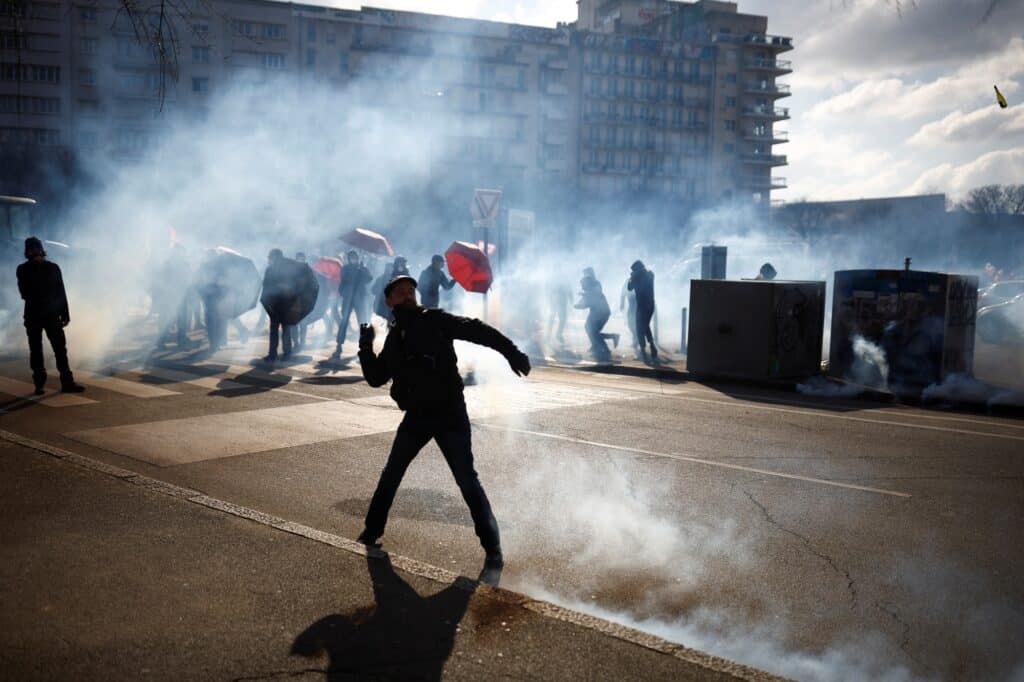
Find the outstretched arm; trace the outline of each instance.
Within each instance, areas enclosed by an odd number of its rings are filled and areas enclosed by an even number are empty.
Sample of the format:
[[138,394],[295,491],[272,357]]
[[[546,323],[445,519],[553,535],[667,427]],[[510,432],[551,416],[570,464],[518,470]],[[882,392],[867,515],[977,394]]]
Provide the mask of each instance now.
[[477,319],[458,316],[446,312],[438,311],[442,316],[442,325],[445,332],[450,338],[468,341],[491,348],[504,356],[517,374],[528,374],[530,370],[528,358],[520,351],[512,340],[493,327]]
[[441,286],[446,290],[450,290],[454,287],[455,283],[456,283],[454,279],[449,279],[443,273],[440,275],[441,279]]

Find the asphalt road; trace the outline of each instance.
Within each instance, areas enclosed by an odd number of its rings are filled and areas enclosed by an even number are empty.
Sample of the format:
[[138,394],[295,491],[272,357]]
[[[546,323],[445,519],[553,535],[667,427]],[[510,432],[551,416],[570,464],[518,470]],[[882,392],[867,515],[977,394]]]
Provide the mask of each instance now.
[[[473,359],[481,384],[468,390],[477,467],[501,526],[507,564],[502,586],[629,624],[681,643],[777,673],[803,679],[905,678],[1008,679],[1024,675],[1024,588],[1017,569],[1024,558],[1019,528],[1024,517],[1024,422],[1007,418],[802,396],[784,391],[557,369],[537,369],[525,382],[511,377],[497,357],[483,353]],[[150,365],[131,353],[79,377],[89,388],[80,400],[51,394],[38,401],[16,398],[28,379],[22,356],[0,362],[0,428],[337,535],[355,538],[400,416],[385,394],[362,383],[357,365],[321,369],[309,355],[284,368],[251,367],[255,349],[230,349],[210,360],[170,356]],[[413,464],[400,490],[383,543],[387,550],[465,575],[476,576],[483,558],[462,500],[437,448],[431,443]]]

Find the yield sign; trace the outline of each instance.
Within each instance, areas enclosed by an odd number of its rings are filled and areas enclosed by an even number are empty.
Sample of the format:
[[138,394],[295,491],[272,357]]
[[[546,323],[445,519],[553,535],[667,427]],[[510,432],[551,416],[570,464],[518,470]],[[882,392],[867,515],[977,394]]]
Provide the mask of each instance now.
[[471,207],[471,212],[472,216],[475,221],[492,221],[497,218],[499,206],[502,196],[502,190],[480,189],[476,189]]

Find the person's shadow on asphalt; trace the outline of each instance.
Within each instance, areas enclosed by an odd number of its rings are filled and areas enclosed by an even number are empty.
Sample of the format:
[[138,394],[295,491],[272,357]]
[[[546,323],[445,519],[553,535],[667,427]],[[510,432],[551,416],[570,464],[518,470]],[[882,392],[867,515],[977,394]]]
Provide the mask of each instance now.
[[462,576],[442,591],[424,598],[396,574],[388,556],[367,556],[367,566],[373,585],[375,604],[357,609],[350,613],[329,615],[310,625],[293,642],[291,654],[311,658],[324,654],[328,656],[326,674],[327,680],[368,679],[396,679],[441,680],[444,665],[452,653],[457,628],[463,617],[477,584]]

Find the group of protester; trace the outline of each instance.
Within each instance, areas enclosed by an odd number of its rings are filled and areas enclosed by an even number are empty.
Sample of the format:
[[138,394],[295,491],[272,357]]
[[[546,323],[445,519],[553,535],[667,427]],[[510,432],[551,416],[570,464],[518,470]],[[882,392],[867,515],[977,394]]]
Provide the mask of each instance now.
[[[658,360],[658,351],[651,326],[655,310],[654,295],[654,272],[646,268],[642,261],[638,260],[632,264],[629,277],[623,286],[618,309],[625,312],[628,327],[632,337],[632,348],[643,361]],[[611,308],[593,268],[588,267],[583,270],[578,299],[573,308],[588,311],[585,326],[593,357],[600,362],[609,361],[612,356],[608,341],[616,348],[620,344],[620,334],[603,332],[611,316]],[[571,289],[566,284],[556,283],[549,289],[551,314],[547,327],[547,337],[555,339],[562,347],[566,344],[564,333],[572,295]]]

